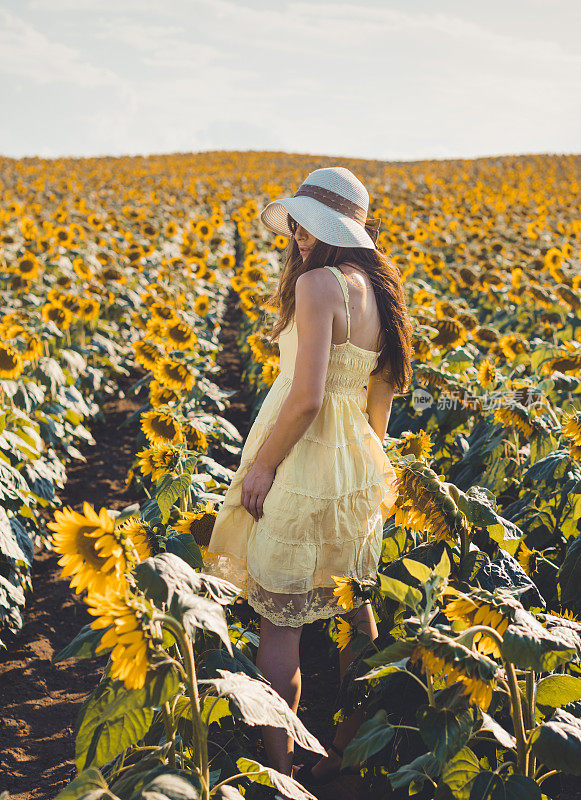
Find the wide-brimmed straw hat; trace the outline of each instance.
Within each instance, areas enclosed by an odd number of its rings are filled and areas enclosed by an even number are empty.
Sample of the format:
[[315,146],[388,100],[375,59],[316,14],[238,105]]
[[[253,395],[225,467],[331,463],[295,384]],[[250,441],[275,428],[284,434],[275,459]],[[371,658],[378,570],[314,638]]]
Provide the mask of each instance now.
[[260,213],[261,220],[272,232],[289,237],[294,236],[288,225],[287,213],[318,240],[330,245],[374,249],[381,221],[377,218],[368,218],[369,195],[363,183],[347,168],[339,166],[317,169],[310,173],[293,196],[280,198],[269,203]]

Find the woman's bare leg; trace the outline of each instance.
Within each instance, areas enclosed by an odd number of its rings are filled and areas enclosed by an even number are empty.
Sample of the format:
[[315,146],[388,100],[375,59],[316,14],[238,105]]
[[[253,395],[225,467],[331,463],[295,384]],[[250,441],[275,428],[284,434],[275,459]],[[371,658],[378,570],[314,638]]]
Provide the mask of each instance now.
[[[337,725],[333,742],[338,749],[343,750],[355,735],[361,724],[363,717],[362,711],[357,710]],[[342,615],[361,632],[366,634],[373,640],[378,636],[377,628],[370,603],[366,603],[350,615]],[[336,770],[342,759],[331,749],[328,756],[321,759],[311,768],[314,776],[321,777]],[[347,668],[355,656],[350,644],[339,653],[340,677],[342,681]]]
[[[278,627],[265,618],[261,616],[260,640],[256,663],[261,672],[280,696],[284,698],[293,711],[297,713],[301,689],[301,678],[299,654],[299,647],[302,627]],[[284,729],[262,726],[263,740],[270,766],[282,773],[290,775],[292,770],[292,763],[294,751],[294,742]]]

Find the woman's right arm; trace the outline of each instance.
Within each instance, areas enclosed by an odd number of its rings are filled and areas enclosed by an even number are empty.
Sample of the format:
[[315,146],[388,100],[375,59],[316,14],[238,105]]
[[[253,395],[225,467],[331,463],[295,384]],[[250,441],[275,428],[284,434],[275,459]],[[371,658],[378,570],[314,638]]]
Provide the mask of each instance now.
[[370,375],[368,383],[366,409],[369,419],[369,423],[381,441],[383,442],[387,431],[394,393],[394,386],[383,377],[380,373]]

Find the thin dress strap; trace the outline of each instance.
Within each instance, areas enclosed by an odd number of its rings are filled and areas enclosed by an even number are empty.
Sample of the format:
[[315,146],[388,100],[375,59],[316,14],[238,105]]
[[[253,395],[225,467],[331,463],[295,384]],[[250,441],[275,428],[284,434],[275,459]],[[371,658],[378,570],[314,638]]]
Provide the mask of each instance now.
[[350,322],[349,299],[347,283],[343,274],[338,268],[330,265],[324,265],[328,268],[335,274],[338,279],[341,286],[345,302],[347,322],[347,337],[346,342],[350,342]]

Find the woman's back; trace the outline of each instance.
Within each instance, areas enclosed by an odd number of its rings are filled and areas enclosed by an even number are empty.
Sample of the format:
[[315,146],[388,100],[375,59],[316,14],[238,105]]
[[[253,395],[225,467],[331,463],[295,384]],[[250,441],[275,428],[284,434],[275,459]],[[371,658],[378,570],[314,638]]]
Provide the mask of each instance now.
[[362,270],[345,262],[333,269],[340,271],[345,281],[348,295],[348,309],[350,320],[350,337],[347,332],[347,321],[343,306],[342,297],[338,295],[342,309],[335,319],[333,324],[332,343],[342,343],[349,338],[353,345],[365,350],[379,351],[379,338],[381,330],[381,320],[377,306],[377,302],[369,276]]

